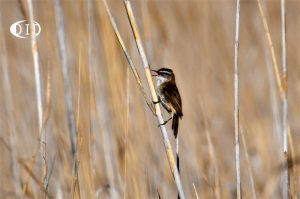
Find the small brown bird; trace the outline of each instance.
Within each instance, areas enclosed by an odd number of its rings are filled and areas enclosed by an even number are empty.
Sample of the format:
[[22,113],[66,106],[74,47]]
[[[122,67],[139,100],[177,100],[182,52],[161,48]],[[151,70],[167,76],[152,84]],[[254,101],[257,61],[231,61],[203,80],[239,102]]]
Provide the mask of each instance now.
[[174,134],[174,135],[177,140],[179,121],[179,117],[180,119],[183,115],[182,110],[182,103],[180,94],[176,85],[175,78],[175,76],[172,70],[168,68],[161,68],[158,70],[151,70],[156,73],[152,76],[156,76],[156,80],[158,93],[159,101],[153,103],[157,103],[160,102],[165,109],[171,114],[172,114],[171,118],[164,122],[162,125],[166,124],[169,120],[173,119],[172,122],[172,127]]
[[[156,80],[158,93],[158,102],[154,102],[155,104],[157,103],[161,103],[164,108],[172,115],[169,119],[162,124],[159,125],[165,125],[169,120],[173,119],[172,122],[172,127],[176,142],[176,163],[178,171],[180,172],[179,161],[179,147],[178,134],[179,118],[183,117],[182,108],[182,102],[180,94],[176,85],[175,78],[175,76],[172,70],[168,68],[161,68],[158,70],[151,70],[156,73],[151,75],[156,76]],[[179,193],[178,195],[178,199],[180,199]]]

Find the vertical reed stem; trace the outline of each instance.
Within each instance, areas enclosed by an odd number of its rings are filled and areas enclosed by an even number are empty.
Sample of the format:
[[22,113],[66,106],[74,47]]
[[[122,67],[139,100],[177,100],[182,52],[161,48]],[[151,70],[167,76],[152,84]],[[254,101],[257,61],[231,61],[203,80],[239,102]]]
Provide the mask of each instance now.
[[115,21],[110,11],[107,3],[106,0],[103,0],[104,5],[109,18],[115,34],[121,47],[122,47],[122,50],[132,71],[139,86],[141,92],[148,106],[155,115],[155,111],[152,105],[152,103],[150,99],[148,97],[143,86],[138,73],[130,55],[129,54],[122,38],[119,31]]
[[61,7],[61,1],[59,0],[55,0],[54,5],[57,34],[58,39],[59,51],[61,62],[62,71],[63,77],[63,83],[65,95],[65,100],[67,111],[67,116],[69,132],[69,136],[71,147],[71,151],[73,156],[75,155],[76,149],[76,130],[75,117],[73,105],[72,93],[71,86],[71,82],[69,78],[68,66],[67,55],[66,46],[64,26],[64,22],[63,11]]
[[[152,96],[152,100],[154,101],[158,101],[158,99],[152,78],[152,76],[150,70],[149,65],[141,40],[140,35],[138,31],[136,21],[134,17],[133,12],[130,1],[128,0],[124,0],[124,2],[127,13],[128,18],[133,32],[137,47],[141,57],[148,84]],[[173,152],[171,146],[166,129],[164,125],[160,125],[161,133],[162,133],[163,141],[165,149],[171,169],[172,174],[173,174],[178,191],[179,195],[181,199],[185,199],[185,195],[182,186],[180,177],[179,172],[174,159]],[[162,116],[160,107],[158,103],[155,106],[156,114],[159,124],[163,124],[164,120]]]
[[241,187],[240,166],[240,157],[239,136],[239,101],[238,72],[238,59],[239,39],[239,32],[240,12],[240,0],[237,0],[236,9],[236,18],[235,37],[235,41],[234,62],[234,116],[235,136],[235,149],[236,169],[236,177],[237,195],[237,199],[241,199]]
[[289,179],[288,158],[288,112],[287,107],[288,109],[287,98],[287,75],[286,54],[286,31],[285,10],[285,0],[281,0],[281,21],[282,41],[282,71],[283,75],[282,82],[283,87],[282,98],[282,115],[283,119],[282,117],[283,126],[282,124],[283,136],[283,145],[284,165],[284,171],[283,176],[284,180],[283,181],[283,198],[285,199],[289,199],[290,197],[289,184]]
[[[42,131],[43,116],[42,99],[42,91],[41,78],[39,61],[39,57],[37,43],[35,34],[33,8],[32,4],[32,0],[27,0],[28,6],[29,17],[30,25],[30,30],[31,44],[33,60],[36,90],[37,112],[38,110],[38,131],[41,132],[40,142],[40,158],[42,165],[42,173],[43,177],[42,182],[45,189],[46,183],[47,172],[46,155],[46,149],[45,145],[46,141],[45,134],[40,131]],[[42,192],[44,199],[47,195],[43,192]]]

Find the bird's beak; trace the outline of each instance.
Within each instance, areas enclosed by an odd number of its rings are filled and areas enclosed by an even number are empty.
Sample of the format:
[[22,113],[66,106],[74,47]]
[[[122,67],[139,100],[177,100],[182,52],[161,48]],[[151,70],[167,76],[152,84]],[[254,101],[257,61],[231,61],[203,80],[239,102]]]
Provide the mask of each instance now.
[[158,72],[155,70],[150,69],[152,70],[150,71],[155,73],[154,75],[153,73],[150,75],[154,76],[158,76]]

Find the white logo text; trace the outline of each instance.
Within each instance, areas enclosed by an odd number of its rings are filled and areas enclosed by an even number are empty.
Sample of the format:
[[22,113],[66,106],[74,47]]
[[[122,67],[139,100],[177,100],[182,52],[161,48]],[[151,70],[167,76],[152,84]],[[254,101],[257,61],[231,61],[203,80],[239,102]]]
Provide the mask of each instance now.
[[[29,38],[30,36],[30,25],[29,21],[25,20],[21,20],[14,23],[10,26],[10,30],[11,34],[15,36],[15,37],[22,38]],[[41,30],[41,26],[35,21],[33,21],[33,29],[34,37],[36,37],[40,34]]]

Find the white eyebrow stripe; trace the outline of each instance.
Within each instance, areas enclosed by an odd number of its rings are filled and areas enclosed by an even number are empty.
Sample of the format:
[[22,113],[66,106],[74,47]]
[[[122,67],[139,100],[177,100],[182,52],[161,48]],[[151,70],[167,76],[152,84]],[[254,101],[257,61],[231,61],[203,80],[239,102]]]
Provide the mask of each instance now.
[[173,73],[170,71],[160,71],[161,74],[165,74],[170,75]]

